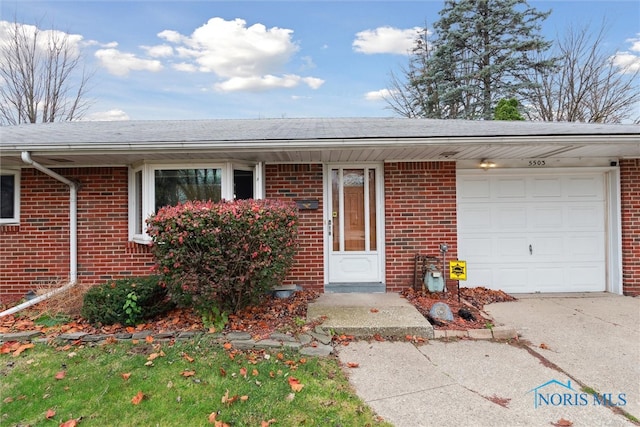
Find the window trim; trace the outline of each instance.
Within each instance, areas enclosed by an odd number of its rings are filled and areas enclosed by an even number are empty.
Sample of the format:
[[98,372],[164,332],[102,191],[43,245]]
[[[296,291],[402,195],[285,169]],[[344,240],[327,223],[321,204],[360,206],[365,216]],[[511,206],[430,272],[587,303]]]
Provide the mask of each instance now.
[[[233,169],[243,168],[254,171],[254,195],[258,184],[258,165],[246,162],[202,162],[194,163],[186,161],[169,163],[155,162],[145,162],[129,166],[129,181],[128,185],[129,201],[129,239],[137,243],[148,244],[151,240],[145,230],[145,220],[155,212],[155,170],[183,169],[221,169],[221,196],[223,200],[233,200]],[[142,172],[140,182],[142,188],[140,201],[137,189],[136,173]],[[140,234],[136,228],[140,223],[143,228]],[[139,214],[141,219],[137,219]]]
[[13,205],[14,209],[12,218],[0,218],[0,225],[14,225],[20,223],[20,199],[21,175],[20,170],[16,170],[2,169],[0,171],[0,175],[13,175],[14,179],[14,186]]

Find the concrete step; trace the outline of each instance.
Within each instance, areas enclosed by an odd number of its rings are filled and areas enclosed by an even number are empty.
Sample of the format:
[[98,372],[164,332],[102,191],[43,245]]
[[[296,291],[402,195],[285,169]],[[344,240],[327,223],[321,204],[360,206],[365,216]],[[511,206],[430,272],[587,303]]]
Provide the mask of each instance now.
[[434,338],[434,331],[432,326],[425,317],[420,314],[416,308],[397,293],[324,293],[317,299],[309,304],[307,311],[307,319],[310,321],[325,317],[321,327],[339,334],[352,335],[359,338],[368,338],[378,334],[384,337],[398,338],[403,339],[408,335],[429,338]]

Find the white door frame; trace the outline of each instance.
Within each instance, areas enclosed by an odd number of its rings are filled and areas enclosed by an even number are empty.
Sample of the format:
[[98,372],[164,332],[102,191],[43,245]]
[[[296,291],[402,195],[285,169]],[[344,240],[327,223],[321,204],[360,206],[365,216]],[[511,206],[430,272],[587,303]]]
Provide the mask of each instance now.
[[[330,232],[331,228],[332,210],[329,186],[331,185],[331,169],[337,168],[350,169],[359,169],[368,168],[376,171],[376,241],[376,251],[371,251],[377,253],[378,266],[376,279],[375,282],[385,283],[385,237],[384,226],[385,222],[384,201],[384,163],[325,163],[323,166],[323,214],[324,258],[324,286],[330,285],[330,263],[333,243],[332,236]],[[359,283],[355,281],[350,283]],[[366,281],[368,284],[372,281]]]

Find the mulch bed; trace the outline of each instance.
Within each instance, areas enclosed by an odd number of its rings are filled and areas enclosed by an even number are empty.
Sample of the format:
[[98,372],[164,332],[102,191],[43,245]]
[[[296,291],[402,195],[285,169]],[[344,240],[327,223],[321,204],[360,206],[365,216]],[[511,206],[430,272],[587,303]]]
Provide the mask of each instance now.
[[[78,315],[66,323],[52,326],[43,325],[38,319],[42,313],[47,313],[46,301],[15,314],[0,318],[0,333],[27,331],[40,331],[48,337],[54,337],[63,333],[82,332],[92,334],[103,334],[132,333],[140,331],[150,331],[154,333],[182,331],[205,330],[201,317],[189,309],[176,309],[164,315],[136,326],[110,325],[92,325]],[[432,293],[407,289],[401,294],[430,320],[436,329],[452,329],[463,330],[485,328],[490,320],[482,310],[485,305],[493,302],[512,301],[516,299],[501,291],[496,291],[483,288],[461,288],[461,299],[459,303],[457,293]],[[277,330],[295,333],[314,325],[305,324],[308,303],[316,299],[319,295],[317,291],[303,290],[294,293],[290,298],[281,298],[269,297],[258,306],[248,308],[230,316],[225,331],[241,331],[250,333],[253,337],[265,337]],[[449,305],[454,315],[454,322],[446,322],[431,318],[429,311],[435,302],[443,302]],[[465,319],[459,315],[461,309],[465,309],[473,316],[474,320]]]
[[[493,320],[483,311],[484,305],[496,302],[514,301],[517,299],[502,291],[489,289],[482,287],[474,288],[460,288],[460,300],[457,292],[433,293],[426,291],[417,291],[410,288],[402,292],[403,296],[417,308],[420,313],[428,319],[435,329],[464,330],[485,328]],[[447,304],[451,309],[453,316],[453,321],[449,322],[433,318],[429,313],[433,305],[439,302]]]

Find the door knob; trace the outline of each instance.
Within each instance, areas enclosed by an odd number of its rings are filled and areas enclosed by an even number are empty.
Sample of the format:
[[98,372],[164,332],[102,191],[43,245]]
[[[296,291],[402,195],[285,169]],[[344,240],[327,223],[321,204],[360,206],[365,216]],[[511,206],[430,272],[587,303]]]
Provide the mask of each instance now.
[[531,244],[529,246],[529,250],[531,256],[533,253],[533,249]]

